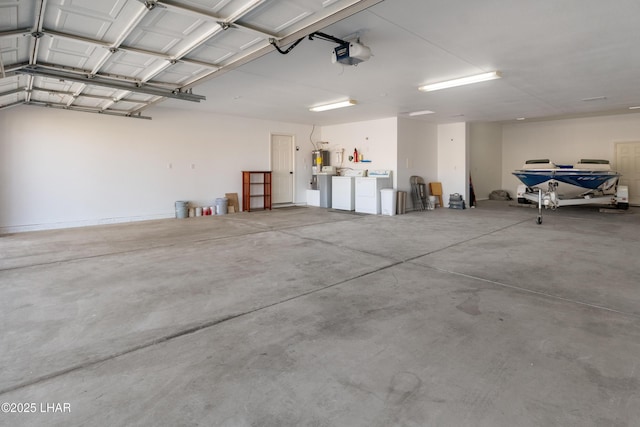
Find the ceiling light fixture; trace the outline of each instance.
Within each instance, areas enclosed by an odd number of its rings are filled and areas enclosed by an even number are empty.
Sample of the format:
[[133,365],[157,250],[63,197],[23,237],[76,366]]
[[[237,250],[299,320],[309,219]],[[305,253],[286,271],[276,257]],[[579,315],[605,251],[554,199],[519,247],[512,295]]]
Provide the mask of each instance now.
[[631,110],[640,109],[640,106],[633,106],[628,108]]
[[417,111],[408,113],[409,116],[418,116],[423,115],[432,114],[435,112],[428,110],[423,110],[421,111]]
[[420,86],[418,89],[425,92],[433,91],[448,88],[470,84],[486,81],[497,79],[503,77],[499,71],[494,71],[486,73],[461,78]]
[[309,108],[309,111],[315,112],[319,112],[324,111],[340,108],[352,106],[357,104],[357,101],[350,99],[347,100],[334,103],[317,106]]

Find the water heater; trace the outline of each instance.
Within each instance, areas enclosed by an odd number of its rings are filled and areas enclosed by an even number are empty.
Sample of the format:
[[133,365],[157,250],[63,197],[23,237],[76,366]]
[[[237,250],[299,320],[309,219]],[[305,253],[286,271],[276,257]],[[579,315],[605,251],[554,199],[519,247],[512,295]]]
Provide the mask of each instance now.
[[313,150],[312,153],[312,174],[314,175],[322,171],[322,166],[330,166],[330,152],[327,150]]
[[312,170],[311,189],[318,189],[317,184],[317,174],[322,172],[322,167],[330,165],[330,152],[327,150],[312,150]]

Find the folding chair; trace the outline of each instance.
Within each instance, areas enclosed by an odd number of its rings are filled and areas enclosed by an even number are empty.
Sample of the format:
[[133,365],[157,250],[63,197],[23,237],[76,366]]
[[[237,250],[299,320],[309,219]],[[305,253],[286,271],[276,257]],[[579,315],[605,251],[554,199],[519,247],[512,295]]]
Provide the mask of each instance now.
[[410,182],[412,190],[412,196],[414,209],[425,210],[427,206],[427,202],[426,185],[422,177],[416,176],[410,176]]

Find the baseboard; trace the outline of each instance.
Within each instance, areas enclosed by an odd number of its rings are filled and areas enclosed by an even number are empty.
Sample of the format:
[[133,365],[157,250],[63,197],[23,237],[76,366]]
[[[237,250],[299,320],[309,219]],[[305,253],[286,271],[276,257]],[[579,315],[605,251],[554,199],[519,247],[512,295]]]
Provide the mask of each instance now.
[[0,227],[0,234],[6,234],[23,232],[49,230],[81,227],[114,224],[151,220],[175,218],[175,213],[170,213],[127,217],[107,218],[92,220],[75,221],[54,223],[36,224],[10,226]]

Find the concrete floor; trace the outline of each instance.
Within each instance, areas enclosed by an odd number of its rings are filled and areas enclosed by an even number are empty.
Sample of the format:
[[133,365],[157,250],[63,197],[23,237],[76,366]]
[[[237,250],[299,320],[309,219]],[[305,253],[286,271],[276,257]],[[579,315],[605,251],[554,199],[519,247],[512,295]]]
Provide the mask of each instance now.
[[15,426],[412,426],[640,426],[640,209],[634,208],[623,214],[600,213],[596,207],[565,208],[545,214],[543,225],[535,224],[536,211],[485,200],[476,209],[415,212],[393,217],[360,215],[305,207],[180,220],[166,220],[0,236],[0,316],[2,328],[0,351],[0,402],[35,403],[35,413],[0,413],[0,425]]

